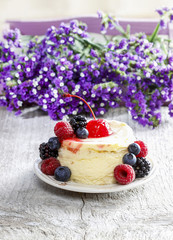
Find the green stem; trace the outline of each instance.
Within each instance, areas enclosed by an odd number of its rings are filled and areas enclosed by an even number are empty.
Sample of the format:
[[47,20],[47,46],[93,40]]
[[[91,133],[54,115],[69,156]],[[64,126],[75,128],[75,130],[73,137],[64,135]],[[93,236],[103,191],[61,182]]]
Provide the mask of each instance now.
[[104,38],[107,44],[109,41],[106,35],[103,35]]
[[129,36],[120,25],[115,24],[117,23],[112,22],[112,23],[118,32],[119,31],[122,35],[123,37],[128,38],[129,38]]
[[158,23],[152,34],[149,39],[150,42],[154,42],[155,39],[159,31],[160,27],[160,23]]
[[74,38],[80,42],[80,43],[89,45],[99,50],[103,49],[103,46],[101,44],[97,44],[92,42],[87,39],[83,39],[73,35]]

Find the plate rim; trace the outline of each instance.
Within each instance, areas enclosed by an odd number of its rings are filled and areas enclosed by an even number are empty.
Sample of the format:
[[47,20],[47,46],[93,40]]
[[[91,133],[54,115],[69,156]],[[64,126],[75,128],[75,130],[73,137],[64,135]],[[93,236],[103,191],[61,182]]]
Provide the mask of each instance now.
[[137,179],[131,183],[126,185],[121,185],[117,183],[113,184],[105,185],[88,185],[71,181],[65,182],[61,182],[54,179],[53,176],[46,175],[42,173],[39,166],[42,161],[41,159],[37,159],[34,163],[33,169],[38,178],[42,180],[44,182],[48,184],[57,188],[74,192],[89,193],[102,193],[119,192],[129,190],[135,188],[144,184],[150,181],[156,176],[157,170],[157,165],[156,161],[150,160],[152,159],[148,157],[149,159],[152,163],[152,167],[151,171],[148,176],[144,177],[146,178]]

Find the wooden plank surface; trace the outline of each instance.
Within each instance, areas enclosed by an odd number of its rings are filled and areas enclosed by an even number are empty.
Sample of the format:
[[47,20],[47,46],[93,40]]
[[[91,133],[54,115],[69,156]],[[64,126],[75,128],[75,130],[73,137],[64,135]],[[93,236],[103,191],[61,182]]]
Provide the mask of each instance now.
[[38,147],[41,142],[46,141],[53,135],[53,129],[55,122],[49,119],[49,117],[35,108],[25,110],[22,116],[17,117],[2,108],[0,110],[0,220],[0,239],[3,240],[48,240],[74,240],[78,239],[93,240],[113,239],[122,240],[142,240],[146,239],[159,240],[164,240],[173,239],[173,120],[168,116],[166,107],[162,108],[163,120],[161,125],[156,129],[144,128],[133,121],[124,108],[109,111],[105,118],[121,120],[129,124],[133,128],[137,138],[145,141],[148,145],[150,153],[158,162],[158,174],[152,181],[141,187],[131,190],[119,193],[101,194],[90,194],[69,192],[51,187],[37,178],[33,172],[33,163],[38,157]]

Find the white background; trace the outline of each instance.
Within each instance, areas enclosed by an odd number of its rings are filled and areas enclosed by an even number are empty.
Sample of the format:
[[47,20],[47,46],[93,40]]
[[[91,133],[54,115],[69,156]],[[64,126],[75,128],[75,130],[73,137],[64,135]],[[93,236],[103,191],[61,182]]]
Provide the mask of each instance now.
[[71,16],[77,16],[82,15],[95,14],[98,9],[115,14],[117,17],[130,18],[156,18],[157,14],[155,13],[155,9],[164,6],[173,7],[173,0],[0,0],[0,22],[2,23],[5,19],[48,19]]

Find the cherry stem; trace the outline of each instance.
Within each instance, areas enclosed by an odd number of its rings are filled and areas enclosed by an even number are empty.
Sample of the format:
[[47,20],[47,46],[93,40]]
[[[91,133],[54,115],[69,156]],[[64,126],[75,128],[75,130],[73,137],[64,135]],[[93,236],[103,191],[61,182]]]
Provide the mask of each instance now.
[[64,97],[73,97],[77,98],[81,100],[87,105],[91,112],[94,119],[96,119],[95,115],[93,111],[89,105],[82,97],[75,95],[70,94],[68,93],[64,93]]

